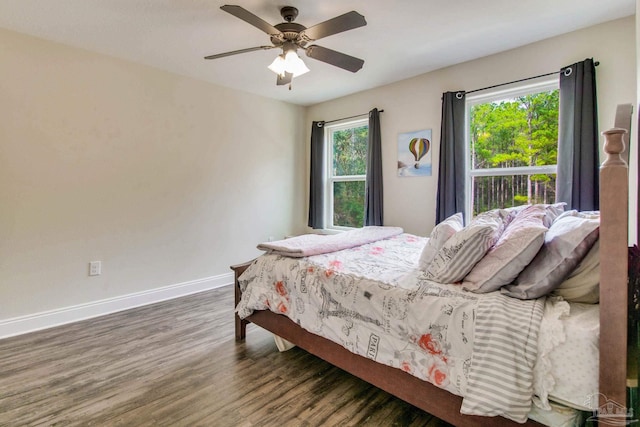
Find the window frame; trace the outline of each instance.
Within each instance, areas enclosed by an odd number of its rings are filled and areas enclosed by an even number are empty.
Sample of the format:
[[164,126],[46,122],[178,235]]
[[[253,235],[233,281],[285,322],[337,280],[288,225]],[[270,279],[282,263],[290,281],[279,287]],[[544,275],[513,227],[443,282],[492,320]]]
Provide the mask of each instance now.
[[464,155],[465,161],[465,198],[464,217],[470,220],[473,216],[473,189],[472,182],[475,177],[524,175],[543,174],[557,174],[557,165],[533,166],[527,166],[504,168],[493,168],[473,169],[471,146],[470,129],[471,108],[476,105],[493,102],[525,95],[555,90],[559,90],[559,78],[545,77],[531,81],[525,84],[512,85],[504,89],[491,91],[490,90],[482,91],[472,95],[468,95],[465,100],[465,151]]
[[[325,137],[325,158],[326,160],[324,178],[324,221],[326,230],[335,231],[345,231],[354,229],[354,227],[347,227],[334,224],[334,183],[339,182],[345,182],[362,181],[366,183],[366,170],[364,175],[344,175],[334,176],[333,173],[333,134],[338,131],[360,127],[369,125],[369,119],[367,117],[360,119],[354,119],[332,123],[325,126],[324,139]],[[364,199],[363,201],[363,212],[364,210]]]

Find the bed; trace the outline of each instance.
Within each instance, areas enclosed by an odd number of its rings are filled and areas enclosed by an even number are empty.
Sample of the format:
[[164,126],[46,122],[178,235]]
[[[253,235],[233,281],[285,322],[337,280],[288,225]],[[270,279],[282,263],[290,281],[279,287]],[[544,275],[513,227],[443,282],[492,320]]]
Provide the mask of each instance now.
[[[426,243],[418,237],[395,232],[391,237],[358,246],[347,255],[360,264],[366,264],[358,248],[364,248],[368,252],[391,252],[398,259],[409,259],[407,269],[395,273],[384,267],[376,272],[375,262],[363,271],[361,266],[356,275],[372,282],[381,295],[380,314],[364,308],[355,312],[337,297],[323,293],[321,285],[315,292],[319,312],[306,319],[300,313],[307,309],[300,296],[289,292],[304,285],[274,287],[275,297],[283,297],[270,303],[247,286],[248,281],[257,283],[265,270],[294,271],[297,277],[306,276],[308,270],[318,269],[329,281],[338,282],[338,293],[348,299],[376,299],[370,292],[352,292],[364,289],[349,279],[330,277],[336,270],[333,258],[318,254],[311,265],[306,257],[293,258],[270,254],[248,263],[232,266],[236,279],[235,289],[237,312],[235,316],[236,340],[245,340],[247,323],[251,322],[352,374],[449,423],[461,426],[552,425],[542,416],[530,415],[544,424],[523,417],[522,410],[511,412],[484,408],[486,402],[469,399],[468,387],[477,396],[501,389],[504,384],[479,381],[485,373],[469,370],[470,351],[476,367],[483,357],[491,359],[492,350],[482,354],[478,348],[493,348],[500,339],[483,333],[477,324],[499,322],[500,311],[495,309],[496,304],[503,304],[505,312],[527,312],[518,330],[539,327],[551,298],[522,300],[491,291],[478,299],[446,282],[441,287],[421,270],[407,274],[419,260],[402,253],[402,248],[422,248]],[[622,139],[626,131],[615,128],[604,133],[606,158],[600,172],[599,252],[600,264],[599,303],[596,314],[599,319],[599,384],[590,407],[595,408],[594,415],[616,419],[626,413],[627,291],[627,256],[628,168],[620,156],[623,150]],[[406,317],[421,317],[418,302],[422,295],[445,295],[452,298],[430,309],[456,319],[457,329],[433,319],[427,333],[404,331]],[[400,330],[409,343],[423,352],[408,352],[413,355],[420,353],[425,359],[409,357],[394,363],[388,353],[401,354],[407,346],[399,342],[385,353],[377,332],[382,330]],[[523,338],[514,352],[524,352],[521,356],[525,362],[514,363],[512,377],[520,377],[519,364],[536,364],[524,350],[538,339],[539,330]],[[338,331],[331,332],[331,327],[314,323],[318,318],[337,319]],[[365,335],[348,335],[354,323],[368,325]],[[454,331],[445,343],[431,338],[448,328]],[[406,282],[408,276],[422,284],[417,288]],[[376,283],[378,273],[383,273],[385,282]],[[518,341],[517,335],[510,335],[507,341]],[[500,334],[509,333],[508,323]],[[589,315],[593,323],[593,310],[587,308]],[[476,332],[470,344],[465,339]],[[417,376],[417,366],[425,366]],[[396,288],[387,287],[390,281]],[[446,268],[441,273],[448,277]]]

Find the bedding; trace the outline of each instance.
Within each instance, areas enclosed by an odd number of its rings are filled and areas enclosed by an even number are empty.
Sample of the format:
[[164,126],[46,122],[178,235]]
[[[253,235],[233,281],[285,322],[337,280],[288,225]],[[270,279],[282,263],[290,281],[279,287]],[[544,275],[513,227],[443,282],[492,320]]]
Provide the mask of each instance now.
[[600,266],[599,257],[599,248],[600,244],[598,239],[585,257],[571,274],[562,282],[558,288],[553,291],[553,294],[563,297],[567,301],[590,304],[597,304],[599,300]]
[[399,227],[366,226],[360,229],[351,230],[349,233],[342,233],[330,235],[308,234],[298,236],[278,241],[262,243],[258,245],[258,249],[277,254],[293,257],[302,257],[337,251],[354,247],[380,240],[402,233],[403,230]]
[[477,215],[467,227],[456,233],[446,241],[427,268],[425,274],[428,279],[441,283],[454,283],[462,280],[484,256],[496,242],[507,224],[516,215],[501,209],[497,209]]
[[435,226],[431,233],[429,238],[421,254],[419,262],[419,268],[422,270],[426,270],[436,256],[447,240],[453,236],[457,232],[464,228],[463,218],[462,213],[457,213],[447,218]]
[[547,426],[560,427],[583,427],[587,416],[584,412],[558,404],[552,403],[551,402],[549,410],[541,409],[534,405],[531,412],[529,414],[529,418],[542,424]]
[[544,242],[545,234],[548,229],[544,224],[544,220],[546,213],[545,207],[541,205],[531,205],[519,211],[516,216],[509,224],[496,243],[488,252],[473,268],[464,279],[463,286],[466,290],[483,293],[499,290],[502,286],[510,284],[538,253]]
[[[532,206],[542,207],[545,211],[545,215],[543,223],[548,229],[558,216],[565,212],[565,209],[568,203],[562,202],[551,204],[536,204]],[[530,206],[525,204],[513,207],[505,208],[507,211],[512,212],[518,213]]]
[[[584,267],[583,272],[589,271],[587,259],[592,255],[601,259],[596,268],[600,269],[599,283],[591,283],[579,294],[592,296],[593,286],[599,287],[599,304],[584,307],[591,319],[599,318],[599,341],[595,336],[598,332],[585,330],[589,337],[580,351],[584,354],[596,354],[592,349],[597,345],[598,349],[596,369],[592,361],[574,361],[575,354],[560,352],[559,360],[565,360],[567,367],[581,363],[580,375],[591,374],[600,378],[598,399],[591,396],[590,404],[608,405],[626,401],[626,364],[627,312],[620,307],[627,307],[627,266],[622,260],[627,258],[628,218],[628,170],[619,153],[623,150],[623,129],[612,129],[604,133],[606,159],[600,170],[600,198],[602,209],[602,234],[597,240],[604,250],[598,252],[595,243],[585,260],[578,260],[578,265]],[[462,398],[398,370],[351,353],[339,345],[305,330],[287,318],[267,310],[260,310],[244,320],[235,315],[236,340],[244,340],[248,323],[253,323],[276,334],[283,336],[321,358],[394,395],[454,425],[481,427],[488,425],[512,425],[511,421],[500,418],[490,419],[460,414]],[[544,339],[547,303],[554,303],[554,298],[545,297],[545,311],[538,334],[539,340],[548,341],[552,344],[545,349],[550,359],[564,344],[568,349],[573,345],[568,337],[573,337],[571,317],[582,312],[572,308],[578,304],[570,303],[569,317],[561,305],[555,305],[557,317],[553,321],[549,330],[557,332],[558,319],[562,322],[566,338],[550,336]],[[549,425],[571,426],[573,409],[564,407],[565,418],[555,418],[556,412],[546,411],[534,405],[529,417]],[[240,280],[253,262],[233,266],[236,282],[236,303],[238,307],[253,287],[247,279]],[[548,399],[554,399],[559,392],[560,374],[554,373],[553,382],[546,394]],[[577,268],[554,292],[559,293],[565,283],[578,276]],[[544,225],[549,227],[553,225],[553,219],[546,215]],[[253,275],[263,275],[268,279],[273,272],[263,273],[253,271]],[[444,284],[442,295],[453,289]],[[532,421],[526,421],[527,426],[539,425]],[[294,269],[299,277],[304,270]],[[536,379],[538,366],[534,370],[534,385]],[[276,281],[271,288],[281,288]],[[572,290],[576,288],[574,283],[566,288]],[[483,295],[473,294],[478,301]],[[308,262],[307,258],[300,258],[299,262]],[[584,317],[577,323],[585,325]],[[433,336],[424,342],[433,342]],[[405,282],[396,280],[400,286]],[[343,273],[336,272],[335,278]],[[544,371],[541,378],[546,379]]]
[[591,411],[597,408],[597,399],[592,398],[598,394],[599,342],[600,324],[598,304],[569,303],[558,297],[547,297],[545,304],[545,312],[539,333],[538,357],[534,370],[534,402],[536,406],[546,410],[550,409],[551,400],[579,410]]
[[582,214],[574,210],[565,212],[555,219],[545,236],[544,244],[533,260],[518,276],[514,283],[501,288],[501,292],[515,298],[528,299],[537,298],[553,291],[570,275],[587,254],[598,238],[600,222],[599,216],[591,214]]
[[[521,301],[496,293],[476,294],[465,291],[458,285],[434,282],[416,267],[427,239],[407,234],[400,234],[387,239],[340,251],[298,259],[272,254],[261,255],[238,280],[243,294],[236,312],[243,319],[256,310],[270,310],[287,316],[306,330],[334,341],[352,352],[402,370],[463,397],[463,413],[479,415],[500,415],[522,423],[530,409],[533,390],[533,368],[537,353],[538,331],[544,308],[544,299]],[[498,351],[487,352],[487,347]]]

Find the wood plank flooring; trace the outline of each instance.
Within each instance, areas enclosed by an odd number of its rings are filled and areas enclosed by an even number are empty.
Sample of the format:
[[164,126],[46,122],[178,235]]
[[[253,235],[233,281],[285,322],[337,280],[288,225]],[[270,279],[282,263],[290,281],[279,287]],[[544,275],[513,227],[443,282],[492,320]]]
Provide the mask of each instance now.
[[47,330],[0,340],[0,426],[377,426],[417,426],[442,427],[448,424],[356,378],[297,348],[283,353],[278,352],[270,334],[256,326],[249,325],[246,342],[235,343],[233,326],[233,288],[228,286],[210,291]]

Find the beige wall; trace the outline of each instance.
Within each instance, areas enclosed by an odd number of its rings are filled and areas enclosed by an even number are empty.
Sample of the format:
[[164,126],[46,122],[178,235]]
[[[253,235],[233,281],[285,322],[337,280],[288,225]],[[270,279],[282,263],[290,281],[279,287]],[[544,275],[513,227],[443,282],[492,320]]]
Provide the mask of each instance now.
[[[546,40],[520,48],[450,67],[396,83],[313,106],[307,109],[307,126],[313,120],[329,120],[361,113],[376,107],[384,109],[381,119],[381,126],[383,146],[384,204],[385,224],[401,226],[408,232],[423,235],[429,233],[435,222],[435,204],[439,151],[441,104],[441,96],[444,91],[471,90],[557,70],[564,66],[592,57],[600,62],[597,73],[600,131],[613,126],[616,105],[620,103],[636,103],[635,21],[633,16]],[[396,176],[397,145],[397,134],[427,128],[433,129],[433,177],[401,178]]]
[[[0,320],[78,305],[209,277],[230,274],[229,265],[245,261],[261,253],[254,246],[261,241],[304,230],[307,221],[303,212],[305,152],[304,108],[238,92],[139,65],[5,31],[0,31],[0,230]],[[103,275],[88,278],[88,261],[102,260]]]
[[[386,224],[403,226],[408,232],[426,235],[434,225],[441,93],[448,90],[473,89],[550,71],[591,56],[600,61],[598,83],[601,130],[611,127],[616,104],[636,101],[635,22],[633,17],[619,20],[304,109],[292,105],[242,93],[135,64],[9,32],[0,29],[0,279],[0,324],[7,319],[91,303],[230,273],[228,266],[257,256],[256,242],[305,230],[307,209],[309,123],[313,120],[329,120],[365,112],[374,107],[384,108],[382,119]],[[428,178],[396,178],[395,173],[397,133],[432,127],[434,175]],[[88,261],[102,260],[103,275],[87,277]]]

